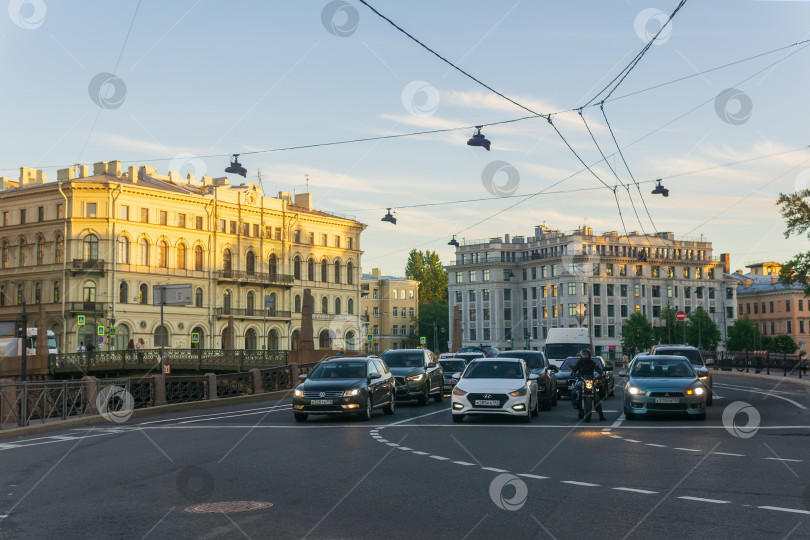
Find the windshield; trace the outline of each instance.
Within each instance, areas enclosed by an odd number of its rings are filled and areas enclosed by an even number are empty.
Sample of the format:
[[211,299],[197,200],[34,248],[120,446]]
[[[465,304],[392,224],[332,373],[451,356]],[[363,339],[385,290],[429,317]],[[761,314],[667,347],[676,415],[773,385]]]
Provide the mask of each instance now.
[[530,369],[541,369],[545,368],[545,360],[543,354],[539,352],[525,351],[523,352],[503,352],[498,355],[499,357],[510,358],[516,358],[523,359]]
[[553,343],[546,345],[545,350],[546,357],[556,359],[565,358],[573,356],[578,356],[581,350],[589,348],[589,344],[565,343]]
[[561,370],[572,370],[574,365],[579,360],[579,356],[573,356],[565,359],[565,361],[561,364],[560,369]]
[[683,359],[673,358],[657,358],[653,356],[639,358],[635,363],[630,376],[636,378],[693,378],[696,376],[691,364],[687,361]]
[[308,379],[312,380],[331,379],[358,379],[366,377],[366,361],[330,361],[321,363],[313,370]]
[[389,367],[424,367],[424,356],[422,352],[385,352],[381,357]]
[[466,362],[459,360],[439,360],[442,368],[446,374],[451,374],[456,372],[460,372],[464,370],[466,366]]
[[484,379],[488,378],[497,379],[522,379],[523,377],[521,366],[518,362],[512,361],[478,361],[470,365],[464,375],[465,378],[477,378]]
[[55,337],[48,337],[48,345],[49,349],[57,349],[57,343]]
[[661,348],[655,350],[655,355],[672,355],[683,356],[687,358],[692,364],[697,365],[703,365],[699,352],[695,349],[665,349]]

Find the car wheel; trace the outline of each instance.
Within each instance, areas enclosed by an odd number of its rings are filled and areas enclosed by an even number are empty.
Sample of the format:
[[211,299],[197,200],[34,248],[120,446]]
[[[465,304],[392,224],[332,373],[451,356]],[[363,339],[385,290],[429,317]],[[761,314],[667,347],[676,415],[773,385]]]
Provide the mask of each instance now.
[[555,406],[557,405],[558,397],[558,389],[555,387],[552,392],[552,396],[551,401],[553,406]]
[[710,389],[707,397],[706,404],[707,406],[711,406],[713,401],[713,395],[711,389]]
[[297,422],[306,422],[308,417],[308,413],[294,413],[294,417]]
[[631,421],[636,419],[636,415],[625,408],[624,411],[625,416],[627,420]]
[[463,420],[463,415],[459,414],[452,414],[452,419],[454,423],[461,423]]
[[372,415],[372,395],[368,394],[365,402],[365,406],[364,410],[361,414],[361,420],[367,421],[371,419]]
[[524,423],[530,423],[533,415],[531,410],[530,410],[523,416],[519,417],[521,422]]
[[[543,401],[542,408],[543,411],[546,411],[551,410],[552,404],[552,398],[550,390],[547,393],[547,395]],[[539,408],[540,407],[539,400],[538,398],[538,403],[537,407]]]
[[706,419],[706,413],[701,413],[703,414],[694,415],[695,420],[701,421],[705,421]]
[[443,387],[442,387],[437,394],[434,395],[434,399],[436,403],[444,401],[443,400]]
[[[540,405],[539,400],[539,396],[536,402],[534,407],[531,412],[531,416],[535,417],[539,416]],[[547,409],[543,408],[545,409],[543,410],[549,410]],[[550,399],[549,402],[550,404]]]
[[429,391],[429,385],[426,385],[425,389],[423,394],[419,396],[418,401],[419,406],[424,406],[428,404],[430,396]]
[[395,399],[393,393],[390,396],[390,400],[389,404],[383,407],[383,410],[386,415],[393,415],[395,412]]

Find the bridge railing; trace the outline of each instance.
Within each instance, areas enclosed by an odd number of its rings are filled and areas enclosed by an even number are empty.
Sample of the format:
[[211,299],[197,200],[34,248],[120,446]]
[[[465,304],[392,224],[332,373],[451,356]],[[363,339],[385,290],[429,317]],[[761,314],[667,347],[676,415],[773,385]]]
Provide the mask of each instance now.
[[794,376],[800,378],[807,377],[808,360],[801,355],[797,354],[771,353],[764,351],[702,351],[703,358],[714,358],[714,370],[746,372],[773,374],[787,377]]

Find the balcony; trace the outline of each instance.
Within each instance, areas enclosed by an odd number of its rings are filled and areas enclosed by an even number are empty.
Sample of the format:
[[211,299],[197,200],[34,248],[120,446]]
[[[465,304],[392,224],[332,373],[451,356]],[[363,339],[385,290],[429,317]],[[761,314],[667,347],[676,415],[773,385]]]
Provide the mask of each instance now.
[[230,316],[242,319],[247,318],[262,319],[266,317],[268,319],[278,319],[289,320],[291,317],[291,311],[286,311],[274,309],[268,309],[264,310],[260,309],[236,308],[228,308],[220,307],[216,309],[216,316],[219,318],[226,318]]
[[82,259],[73,259],[72,264],[71,271],[73,274],[80,273],[104,273],[105,269],[105,260],[93,259],[88,260]]
[[279,285],[292,287],[294,280],[293,275],[274,273],[262,273],[256,272],[250,273],[243,271],[225,270],[217,271],[217,277],[218,281],[223,282],[252,283],[272,285]]
[[70,313],[72,314],[96,315],[100,318],[104,316],[105,310],[104,302],[68,302]]

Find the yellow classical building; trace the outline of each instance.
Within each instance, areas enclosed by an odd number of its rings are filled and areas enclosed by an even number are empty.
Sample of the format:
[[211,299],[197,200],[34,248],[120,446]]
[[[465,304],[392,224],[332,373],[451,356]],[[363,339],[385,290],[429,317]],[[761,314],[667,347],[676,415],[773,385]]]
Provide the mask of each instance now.
[[[371,274],[362,274],[362,295],[361,299],[362,319],[365,326],[366,342],[364,350],[368,353],[378,354],[389,349],[411,348],[419,346],[417,321],[418,315],[418,281],[400,277],[383,276],[380,268],[374,268]],[[372,339],[368,340],[369,335]]]
[[[360,237],[365,224],[314,209],[311,193],[265,197],[261,187],[249,182],[231,186],[228,178],[182,178],[175,171],[161,176],[150,166],[131,167],[124,173],[119,161],[94,163],[92,175],[87,165],[57,171],[57,182],[46,182],[43,171],[22,167],[19,181],[0,178],[0,321],[15,321],[25,301],[34,327],[41,303],[45,306],[46,328],[55,332],[61,352],[74,352],[80,342],[93,342],[102,349],[123,349],[142,338],[146,347],[220,348],[231,342],[228,320],[233,317],[233,348],[282,350],[298,348],[303,290],[309,287],[315,299],[314,331],[315,347],[354,350],[361,348],[360,291]],[[164,326],[154,297],[161,285],[191,285],[189,306],[164,306]]]

